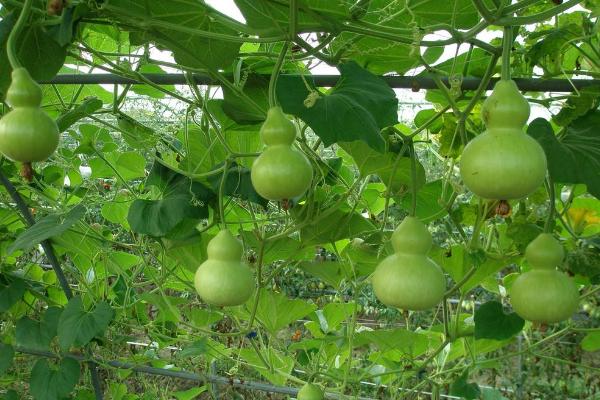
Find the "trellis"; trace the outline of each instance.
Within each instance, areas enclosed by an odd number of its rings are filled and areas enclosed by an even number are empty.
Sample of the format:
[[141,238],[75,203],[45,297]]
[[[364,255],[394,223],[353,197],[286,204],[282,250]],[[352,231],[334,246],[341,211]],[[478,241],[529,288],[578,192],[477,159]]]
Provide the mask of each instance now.
[[[207,382],[216,385],[229,385],[234,387],[295,396],[299,389],[292,387],[271,385],[263,382],[249,381],[217,375],[211,368],[211,374],[200,374],[187,371],[179,371],[153,367],[115,360],[103,360],[95,359],[89,354],[84,355],[69,353],[64,355],[88,364],[96,399],[100,400],[104,399],[102,385],[97,370],[100,365],[104,365],[119,369],[126,369],[141,373],[168,377],[203,383]],[[145,84],[142,80],[159,85],[185,85],[191,82],[200,85],[221,85],[220,81],[204,74],[139,74],[140,79],[135,79],[114,74],[101,73],[97,74],[60,74],[49,80],[43,80],[39,83],[60,85],[69,84]],[[600,85],[600,80],[590,79],[560,79],[514,78],[519,88],[524,91],[547,92],[572,92],[585,88]],[[398,89],[410,89],[414,91],[438,88],[438,82],[427,76],[407,76],[387,75],[381,77],[390,87]],[[46,240],[41,243],[47,258],[59,281],[61,287],[67,298],[72,298],[72,292],[50,241]],[[29,209],[9,179],[0,172],[0,181],[6,189],[30,227],[35,224],[35,220]],[[310,79],[319,87],[333,87],[339,79],[339,75],[311,75]],[[16,346],[15,350],[19,353],[55,359],[62,356],[50,352]],[[461,81],[461,90],[477,90],[483,79],[467,77]],[[326,398],[339,399],[345,398],[344,394],[326,393]],[[488,82],[487,89],[492,89],[497,79],[492,79]],[[430,393],[408,389],[399,389],[420,394]],[[457,399],[455,396],[440,394],[442,398]],[[368,397],[354,397],[359,400],[376,400]],[[449,85],[447,78],[440,78],[444,84]],[[369,382],[362,382],[366,384],[375,385]]]
[[[524,91],[545,92],[571,92],[588,87],[600,85],[600,80],[594,79],[552,79],[530,78],[513,78],[519,88]],[[141,80],[109,73],[92,74],[60,74],[49,80],[39,82],[45,84],[145,84]],[[159,85],[182,85],[189,84],[190,80],[199,85],[221,85],[220,81],[206,74],[195,74],[189,75],[172,73],[166,74],[139,74],[145,81]],[[415,91],[422,89],[438,89],[435,79],[425,75],[412,76],[386,75],[381,77],[390,87],[401,89],[411,89]],[[339,79],[339,75],[309,75],[316,86],[325,87],[333,87]],[[464,77],[461,83],[461,90],[476,90],[483,79],[470,77]],[[498,79],[490,79],[486,88],[491,90]],[[448,78],[441,78],[442,83],[448,85]],[[269,78],[268,74],[264,76],[265,80]]]

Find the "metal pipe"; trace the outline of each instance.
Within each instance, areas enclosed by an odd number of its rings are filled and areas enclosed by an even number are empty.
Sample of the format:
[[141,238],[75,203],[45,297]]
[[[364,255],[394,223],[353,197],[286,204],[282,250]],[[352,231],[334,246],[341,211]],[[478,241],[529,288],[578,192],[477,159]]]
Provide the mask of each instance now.
[[[599,84],[599,80],[591,79],[545,79],[513,78],[520,90],[536,92],[573,92],[575,88],[580,89]],[[145,84],[135,79],[107,73],[98,74],[60,74],[49,80],[42,80],[41,84]],[[390,87],[416,90],[425,89],[436,89],[437,87],[433,79],[426,76],[405,76],[387,75],[381,77]],[[188,83],[184,74],[161,74],[150,73],[141,75],[146,79],[156,84],[163,85],[184,85]],[[333,87],[337,82],[340,75],[310,75],[305,78],[313,81],[317,87]],[[197,85],[220,85],[219,81],[207,75],[197,73],[192,76]],[[466,90],[476,90],[481,82],[480,78],[465,77],[462,82],[461,89]],[[486,88],[490,91],[499,78],[493,78]],[[448,78],[442,78],[443,82],[448,86]],[[264,79],[270,78],[265,74]],[[285,76],[296,76],[294,75],[281,75]]]
[[[104,364],[119,369],[128,369],[137,372],[155,375],[170,377],[202,383],[207,382],[260,391],[284,394],[295,396],[298,392],[299,388],[281,386],[277,386],[261,382],[249,381],[210,374],[199,374],[186,371],[179,371],[153,367],[114,360],[110,361],[94,360],[100,365]],[[20,353],[49,358],[59,358],[59,356],[51,352],[25,348],[17,345],[14,350]],[[75,359],[79,361],[90,361],[80,354],[67,353],[60,356],[64,357],[67,356]],[[345,399],[346,396],[335,393],[326,393],[326,397],[330,399]],[[376,400],[376,399],[365,397],[353,397],[353,399],[362,400]]]

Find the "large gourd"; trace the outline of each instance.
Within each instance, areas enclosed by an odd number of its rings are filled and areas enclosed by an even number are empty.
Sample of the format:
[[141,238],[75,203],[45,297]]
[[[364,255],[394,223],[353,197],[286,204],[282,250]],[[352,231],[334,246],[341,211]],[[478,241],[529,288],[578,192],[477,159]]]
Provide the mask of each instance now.
[[59,132],[56,122],[52,119],[41,109],[42,91],[40,87],[32,78],[25,68],[18,68],[12,71],[12,80],[6,95],[6,101],[13,109],[0,119],[0,151],[3,155],[11,160],[26,163],[43,161],[53,154],[59,144]]
[[206,303],[218,306],[232,306],[244,304],[251,296],[254,290],[254,281],[252,272],[246,264],[241,261],[243,250],[242,244],[227,230],[221,230],[209,243],[207,247],[207,260],[200,265],[195,274],[194,284],[199,295]]
[[426,255],[432,246],[432,238],[426,226],[415,217],[410,216],[405,218],[392,235],[392,243],[395,253],[384,259],[377,267],[372,277],[373,288],[376,296],[381,302],[389,306],[407,310],[423,310],[431,308],[441,301],[446,289],[446,280],[440,267]]
[[540,323],[553,323],[568,319],[577,309],[579,302],[579,296],[577,288],[573,280],[563,273],[556,270],[555,267],[560,264],[564,257],[564,251],[561,245],[548,233],[541,234],[527,246],[525,256],[532,269],[520,275],[513,283],[509,291],[510,299],[513,308],[518,315],[527,320]]
[[464,183],[473,193],[485,199],[505,200],[522,198],[533,192],[542,184],[545,177],[547,166],[546,158],[543,150],[536,140],[524,133],[524,127],[528,119],[530,111],[529,103],[519,91],[513,80],[500,80],[495,86],[493,92],[484,102],[482,108],[482,118],[486,126],[486,131],[469,142],[462,152],[460,163],[460,173]]
[[269,200],[279,200],[290,199],[302,195],[310,186],[313,173],[311,165],[307,158],[300,152],[294,149],[292,145],[296,137],[296,130],[294,124],[286,117],[281,108],[276,106],[269,109],[266,119],[261,128],[260,136],[266,147],[260,156],[254,161],[251,171],[251,181],[258,194]]

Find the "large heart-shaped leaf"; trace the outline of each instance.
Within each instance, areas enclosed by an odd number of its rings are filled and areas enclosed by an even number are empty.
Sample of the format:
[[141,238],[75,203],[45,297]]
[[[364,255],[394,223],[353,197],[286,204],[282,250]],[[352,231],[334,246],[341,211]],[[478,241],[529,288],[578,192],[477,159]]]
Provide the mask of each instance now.
[[141,41],[152,41],[172,51],[177,62],[188,67],[214,69],[228,67],[237,55],[242,42],[224,40],[217,38],[209,38],[201,32],[210,32],[217,35],[222,34],[233,36],[237,36],[238,32],[219,23],[210,17],[209,13],[210,9],[201,2],[193,0],[172,0],[167,3],[154,1],[120,0],[110,0],[103,2],[102,7],[115,21],[121,22],[128,26],[141,26],[145,28],[142,32],[135,31]]
[[208,203],[214,199],[214,193],[209,189],[200,183],[192,181],[188,178],[170,169],[156,161],[146,181],[146,186],[156,186],[161,192],[161,198],[156,200],[138,199],[131,204],[128,214],[128,221],[133,231],[156,237],[165,236],[176,227],[187,220],[197,220],[208,217]]
[[85,311],[81,297],[77,296],[69,300],[69,302],[62,313],[59,321],[57,333],[60,346],[63,350],[67,350],[72,346],[83,346],[96,336],[102,336],[113,317],[113,311],[107,303],[102,301],[97,303],[93,310],[89,311]]
[[478,308],[475,312],[474,320],[475,324],[474,337],[477,339],[486,339],[505,340],[515,335],[522,330],[525,321],[515,313],[506,314],[503,310],[502,304],[496,301],[489,301]]
[[30,390],[35,400],[57,400],[62,399],[72,391],[79,380],[80,374],[80,367],[79,362],[72,358],[66,357],[59,362],[56,368],[51,368],[47,360],[42,358],[38,360],[31,371],[30,386]]
[[8,249],[9,254],[18,249],[26,250],[30,249],[39,243],[54,236],[57,236],[66,231],[83,217],[86,211],[85,207],[81,205],[77,205],[66,213],[51,214],[41,219],[18,236]]
[[[320,138],[326,147],[339,142],[365,141],[372,149],[383,152],[385,148],[385,143],[380,133],[383,127],[394,125],[398,122],[398,102],[394,92],[383,80],[364,69],[354,62],[347,62],[339,66],[341,77],[335,87],[326,95],[320,95],[312,106],[307,107],[304,102],[310,93],[301,77],[281,76],[278,81],[277,88],[277,96],[285,112],[298,116],[307,123]],[[306,80],[311,81],[308,76]]]
[[548,122],[540,117],[529,124],[528,133],[536,139],[543,147],[548,161],[548,168],[550,175],[555,182],[574,184],[581,183],[586,184],[589,193],[600,199],[600,137],[597,132],[597,128],[600,124],[600,111],[594,110],[575,120],[567,127],[566,132],[559,140]]

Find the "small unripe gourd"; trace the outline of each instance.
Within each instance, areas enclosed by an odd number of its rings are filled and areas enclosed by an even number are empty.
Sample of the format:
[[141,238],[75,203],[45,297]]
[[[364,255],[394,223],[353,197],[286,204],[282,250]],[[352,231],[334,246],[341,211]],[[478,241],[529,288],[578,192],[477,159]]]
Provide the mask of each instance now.
[[531,270],[520,275],[513,283],[509,291],[510,299],[513,308],[518,315],[529,321],[543,323],[553,323],[568,319],[577,309],[579,302],[579,296],[577,288],[573,280],[563,273],[554,268],[560,264],[564,257],[564,251],[561,245],[550,234],[542,233],[526,247],[525,257],[531,266]]
[[392,235],[392,243],[395,253],[384,259],[377,267],[372,277],[373,288],[376,296],[381,302],[389,306],[407,310],[423,310],[431,308],[440,302],[446,290],[446,280],[440,267],[426,255],[432,246],[432,238],[426,226],[416,218],[410,216],[405,218]]
[[195,274],[194,284],[197,292],[206,303],[218,306],[232,306],[244,304],[254,292],[254,281],[252,272],[246,264],[241,261],[243,250],[242,244],[227,230],[222,230],[210,241],[207,247],[207,260],[200,265]]
[[300,152],[294,149],[292,145],[296,137],[296,130],[294,124],[285,115],[280,107],[273,107],[268,110],[266,119],[261,128],[260,135],[266,147],[261,155],[254,161],[251,171],[251,181],[258,194],[269,200],[277,200],[290,199],[302,195],[310,186],[313,174],[311,165],[307,158]]
[[533,192],[542,184],[546,173],[547,163],[544,151],[537,141],[523,131],[531,109],[513,80],[500,80],[495,86],[493,92],[484,102],[482,108],[482,118],[486,126],[486,131],[469,142],[462,152],[460,163],[460,173],[466,187],[480,197],[487,199],[505,200],[522,198]]
[[31,77],[25,68],[18,68],[12,71],[12,80],[6,95],[6,101],[13,109],[0,119],[0,152],[10,160],[26,163],[45,160],[56,151],[59,140],[59,132],[55,121],[48,116],[41,108],[42,92],[40,87]]
[[297,400],[324,400],[324,395],[323,391],[320,387],[315,384],[311,383],[306,383],[299,391],[297,395]]

